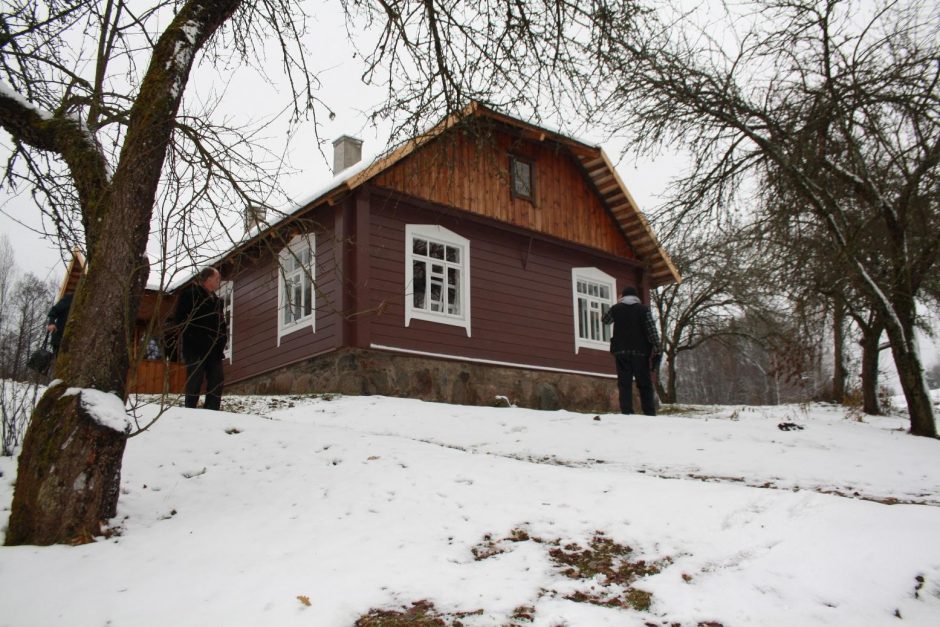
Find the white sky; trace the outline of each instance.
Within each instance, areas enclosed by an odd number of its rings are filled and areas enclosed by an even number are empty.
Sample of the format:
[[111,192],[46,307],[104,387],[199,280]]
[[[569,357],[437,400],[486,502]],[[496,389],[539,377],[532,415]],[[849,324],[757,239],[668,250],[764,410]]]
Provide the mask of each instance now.
[[[173,408],[148,431],[127,441],[115,537],[80,546],[0,547],[0,626],[290,626],[346,627],[373,608],[398,609],[427,598],[443,613],[482,611],[460,619],[467,627],[507,626],[516,607],[531,607],[532,627],[700,624],[711,620],[727,626],[872,627],[934,627],[940,623],[940,442],[906,434],[907,421],[897,416],[854,421],[843,408],[815,405],[768,407],[709,407],[682,414],[647,417],[448,405],[366,395],[333,399],[225,397],[222,409],[240,406],[256,415]],[[648,613],[570,601],[575,592],[621,597],[624,591],[601,576],[586,580],[569,579],[549,556],[553,541],[585,547],[597,533],[632,550],[629,560],[663,561],[660,572],[632,583],[654,596]],[[0,537],[9,512],[16,459],[0,457]],[[477,561],[472,550],[489,546],[495,554]],[[513,529],[542,540],[509,541]],[[799,424],[804,430],[780,431],[781,422]],[[911,504],[883,505],[888,498]]]
[[[384,95],[382,88],[368,87],[361,83],[362,65],[347,41],[344,22],[334,3],[326,2],[314,8],[308,44],[312,52],[309,62],[313,70],[318,72],[323,86],[318,95],[337,113],[334,121],[320,115],[323,155],[317,150],[312,123],[300,125],[290,143],[289,164],[303,171],[285,184],[291,194],[302,197],[332,177],[332,140],[344,134],[352,135],[364,140],[364,158],[369,158],[385,149],[388,130],[372,128],[368,118],[369,111],[380,103]],[[19,197],[12,198],[0,192],[0,232],[7,233],[17,254],[17,262],[22,270],[44,276],[64,273],[65,268],[55,243],[42,239],[29,229],[41,229],[41,217],[28,192],[24,191]],[[227,88],[214,70],[200,70],[191,80],[187,89],[187,99],[194,101],[202,94],[225,89],[225,113],[247,120],[268,120],[288,105],[289,94],[280,94],[249,71],[239,70],[234,77],[226,73]],[[659,167],[647,159],[637,163],[632,160],[623,161],[618,170],[642,209],[651,210],[676,167],[671,160]],[[287,141],[286,123],[270,131],[268,145],[280,151]],[[608,155],[616,162],[619,157],[620,146],[604,145]],[[579,131],[578,136],[600,144],[601,138]],[[0,146],[9,147],[8,137],[4,131],[0,136]]]

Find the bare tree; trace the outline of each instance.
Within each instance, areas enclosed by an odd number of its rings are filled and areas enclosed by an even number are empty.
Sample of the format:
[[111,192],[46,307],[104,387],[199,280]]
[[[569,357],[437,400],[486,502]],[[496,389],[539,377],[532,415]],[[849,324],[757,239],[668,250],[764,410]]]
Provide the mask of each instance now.
[[[49,389],[35,411],[21,457],[7,544],[64,542],[99,532],[99,522],[115,514],[125,433],[98,426],[79,395],[64,395],[67,387],[125,395],[134,316],[149,266],[144,256],[152,220],[185,251],[208,239],[202,226],[216,225],[219,206],[268,206],[281,161],[258,157],[253,132],[215,121],[213,102],[187,109],[182,100],[196,60],[224,64],[230,60],[264,70],[265,45],[277,46],[290,89],[288,106],[295,118],[323,111],[301,39],[306,29],[302,4],[286,0],[164,0],[147,7],[121,0],[10,0],[0,23],[0,125],[10,134],[15,150],[6,167],[7,184],[30,186],[63,242],[85,251],[89,266],[76,294],[54,375],[64,383]],[[375,114],[392,118],[400,134],[425,126],[427,120],[456,111],[472,98],[522,105],[540,101],[562,68],[578,62],[573,55],[593,32],[592,7],[546,0],[530,3],[411,2],[383,0],[374,3],[338,0],[368,35],[379,33],[366,54],[368,79],[388,85],[389,102]],[[43,450],[61,451],[54,460],[43,456]]]
[[651,303],[655,311],[663,346],[665,373],[665,385],[660,378],[656,384],[660,399],[666,403],[676,403],[678,398],[677,362],[681,354],[695,349],[709,340],[735,333],[730,323],[735,317],[740,316],[749,303],[759,298],[749,276],[753,266],[754,256],[746,239],[734,228],[717,232],[707,229],[677,231],[667,244],[673,252],[673,261],[684,277],[683,283],[662,287],[651,293]]
[[17,268],[15,262],[13,249],[6,234],[0,234],[0,334],[7,328],[8,324],[10,304],[10,296],[17,272]]
[[4,234],[0,239],[0,455],[11,456],[22,442],[30,414],[37,401],[39,374],[28,370],[26,364],[29,354],[40,346],[46,311],[51,302],[54,288],[30,274],[20,277],[12,248]]
[[[302,14],[287,0],[195,0],[159,3],[142,11],[137,4],[114,0],[99,2],[18,0],[7,5],[0,31],[0,124],[12,137],[15,149],[7,169],[7,182],[30,184],[65,241],[76,240],[87,253],[88,269],[77,292],[56,365],[56,377],[64,382],[47,390],[34,413],[21,455],[7,544],[63,542],[99,532],[99,522],[114,515],[119,490],[120,468],[126,433],[101,426],[83,401],[85,394],[65,395],[66,388],[94,389],[124,397],[129,360],[129,337],[146,274],[144,259],[153,208],[168,152],[187,128],[178,118],[185,88],[198,53],[214,57],[234,55],[249,64],[256,61],[256,48],[269,36],[282,41],[285,67],[300,80],[292,85],[303,107],[314,98],[297,37],[303,31]],[[196,163],[212,173],[213,181],[240,194],[246,193],[237,169],[221,154],[198,150],[213,137],[213,128],[201,127],[202,137],[192,136]],[[45,455],[47,450],[61,451],[54,460]]]
[[[687,19],[668,24],[654,15],[625,25],[616,14],[603,14],[607,35],[594,47],[595,59],[605,70],[598,74],[615,76],[616,87],[603,93],[603,114],[615,129],[631,133],[641,148],[652,149],[666,142],[682,142],[695,157],[690,174],[680,181],[671,207],[675,221],[689,221],[728,206],[726,200],[743,196],[745,180],[773,189],[781,180],[825,231],[829,245],[843,257],[849,275],[883,321],[906,400],[913,434],[935,437],[937,430],[914,334],[917,318],[916,299],[938,266],[940,219],[940,65],[940,31],[936,15],[921,2],[894,2],[871,11],[849,0],[759,0],[736,8],[726,21],[735,31],[719,41]],[[858,228],[874,228],[885,236],[879,255],[858,244]]]

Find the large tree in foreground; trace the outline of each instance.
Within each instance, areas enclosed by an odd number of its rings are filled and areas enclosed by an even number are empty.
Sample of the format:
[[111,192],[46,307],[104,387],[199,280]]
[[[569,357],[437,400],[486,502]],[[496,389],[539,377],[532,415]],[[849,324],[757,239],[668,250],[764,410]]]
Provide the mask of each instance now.
[[[281,163],[266,165],[252,155],[252,134],[212,123],[213,107],[189,113],[181,105],[197,58],[225,66],[266,63],[272,48],[280,51],[280,65],[287,70],[290,106],[298,116],[313,109],[318,99],[302,40],[305,31],[303,4],[288,0],[166,0],[154,3],[113,0],[10,0],[0,16],[0,124],[13,140],[12,156],[7,160],[6,183],[27,186],[68,248],[75,244],[87,254],[87,272],[78,288],[54,373],[59,382],[49,388],[34,412],[21,455],[6,544],[67,542],[100,533],[100,522],[115,515],[127,427],[123,411],[134,317],[150,267],[145,255],[153,221],[164,234],[174,232],[184,250],[200,240],[186,239],[195,224],[215,222],[219,206],[264,204]],[[547,0],[526,3],[484,2],[336,1],[336,6],[364,24],[368,76],[386,82],[389,103],[377,113],[394,118],[398,129],[413,129],[464,106],[471,97],[501,103],[496,93],[512,93],[508,101],[521,108],[545,95],[544,89],[573,64],[571,41],[587,37],[594,25],[589,8]],[[154,215],[155,207],[179,211],[176,218]]]
[[[868,300],[887,333],[909,411],[912,434],[935,437],[937,432],[914,331],[917,320],[916,300],[937,271],[940,252],[940,124],[940,26],[936,12],[919,1],[890,2],[881,7],[847,0],[762,0],[734,5],[725,16],[680,17],[668,22],[661,16],[625,23],[614,13],[599,16],[606,24],[606,36],[596,42],[595,58],[616,86],[603,85],[602,114],[615,130],[631,132],[646,149],[677,141],[686,147],[695,159],[690,174],[679,183],[670,217],[677,222],[691,222],[706,212],[722,211],[728,200],[752,191],[744,182],[785,190],[822,228],[858,291]],[[863,235],[871,230],[883,235],[883,245],[872,251]],[[780,205],[755,203],[755,211],[772,210]]]
[[[22,172],[44,196],[45,208],[62,222],[70,215],[79,215],[89,267],[75,298],[54,376],[61,382],[50,387],[35,410],[23,445],[6,543],[59,543],[98,533],[100,521],[115,515],[127,427],[122,419],[133,320],[149,268],[145,258],[153,208],[185,88],[197,54],[224,28],[236,47],[246,52],[267,23],[279,31],[296,19],[292,2],[274,0],[248,3],[237,0],[193,0],[142,7],[138,3],[69,1],[40,3],[25,0],[11,4],[0,25],[3,81],[0,85],[0,122],[16,144],[13,161],[21,160],[23,169],[9,168],[8,181]],[[169,23],[160,33],[143,26],[168,15]],[[82,30],[97,34],[94,40],[82,38]],[[139,48],[149,49],[149,58],[139,58]]]

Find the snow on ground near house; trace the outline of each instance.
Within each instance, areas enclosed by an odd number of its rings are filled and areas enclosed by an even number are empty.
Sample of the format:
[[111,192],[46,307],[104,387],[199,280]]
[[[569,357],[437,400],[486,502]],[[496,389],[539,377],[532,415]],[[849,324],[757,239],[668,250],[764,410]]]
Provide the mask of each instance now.
[[[844,409],[819,405],[751,408],[713,407],[653,418],[458,406],[379,397],[241,399],[226,397],[224,406],[258,414],[172,409],[148,432],[127,442],[118,519],[119,536],[78,547],[5,547],[0,550],[0,626],[350,625],[372,608],[399,609],[425,599],[450,621],[456,616],[466,625],[700,625],[939,625],[940,612],[940,441],[909,436],[901,418],[851,420]],[[627,594],[598,576],[588,581],[566,578],[549,553],[570,542],[585,547],[598,534],[634,549],[629,558],[659,564],[661,572],[637,579],[631,586],[653,595],[649,611],[602,606],[569,599]],[[8,515],[15,464],[0,457],[2,520]],[[803,430],[781,431],[780,423],[803,425]]]

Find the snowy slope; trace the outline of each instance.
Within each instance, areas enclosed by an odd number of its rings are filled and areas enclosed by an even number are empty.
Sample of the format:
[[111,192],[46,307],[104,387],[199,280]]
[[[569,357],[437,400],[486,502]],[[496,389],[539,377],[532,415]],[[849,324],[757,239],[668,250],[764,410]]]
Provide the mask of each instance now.
[[[457,406],[379,397],[349,397],[332,399],[226,399],[224,407],[249,409],[258,415],[171,409],[151,430],[127,443],[116,537],[77,547],[5,547],[0,550],[0,626],[352,625],[372,609],[399,609],[427,599],[447,621],[473,625],[702,625],[939,625],[940,613],[940,442],[908,436],[899,417],[853,421],[840,407],[696,408],[684,414],[651,418]],[[573,580],[550,555],[570,542],[586,548],[597,534],[633,549],[628,559],[658,564],[659,573],[638,578],[630,587],[652,595],[649,610],[602,606],[569,598],[626,598],[627,586],[608,585],[603,575]],[[0,502],[7,516],[15,466],[3,457]],[[804,430],[781,431],[783,422],[800,424]]]

